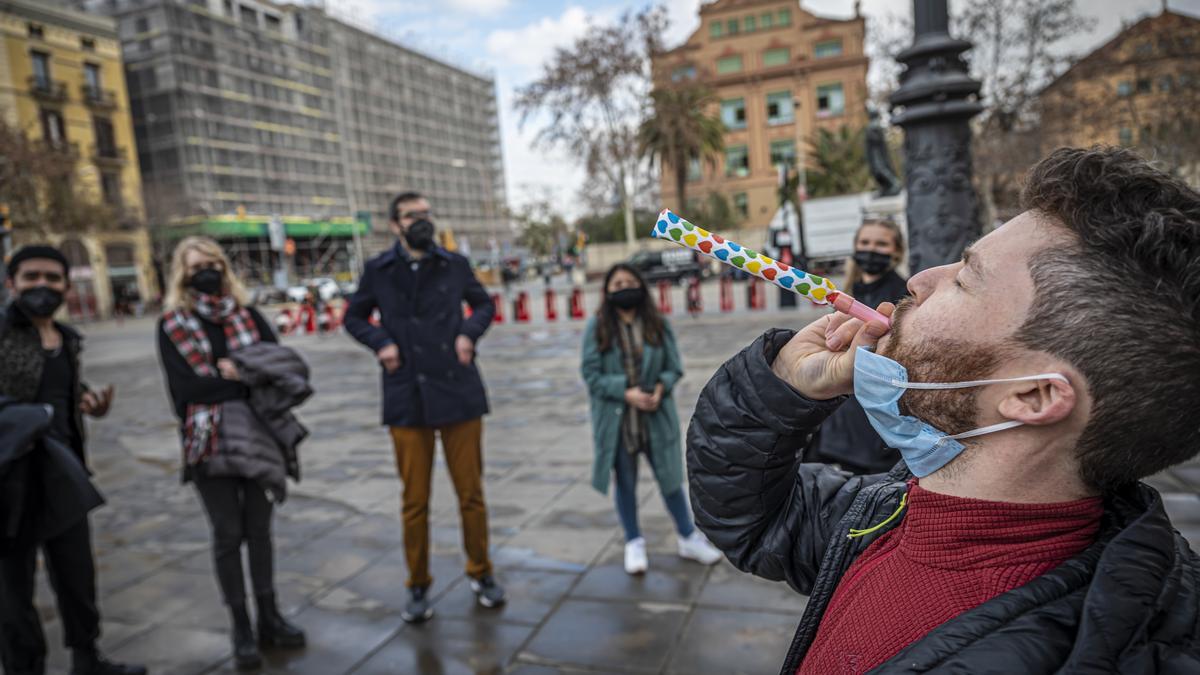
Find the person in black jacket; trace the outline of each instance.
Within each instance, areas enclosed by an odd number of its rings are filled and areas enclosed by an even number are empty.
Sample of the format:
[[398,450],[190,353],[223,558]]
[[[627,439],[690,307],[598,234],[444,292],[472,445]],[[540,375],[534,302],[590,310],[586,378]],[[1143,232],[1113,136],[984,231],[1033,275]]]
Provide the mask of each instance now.
[[260,342],[278,341],[269,324],[258,311],[245,305],[245,291],[231,269],[227,256],[215,241],[202,237],[188,237],[178,242],[173,255],[165,311],[157,330],[159,355],[175,411],[180,420],[183,449],[183,481],[194,483],[212,527],[214,567],[224,602],[230,609],[234,658],[239,669],[258,668],[262,662],[248,614],[241,549],[246,545],[257,610],[258,642],[263,645],[296,648],[306,644],[305,632],[285,619],[277,606],[274,581],[274,555],[271,527],[273,504],[263,485],[242,467],[221,457],[221,404],[249,397],[230,352]]
[[[79,356],[83,339],[77,331],[53,320],[69,287],[69,264],[63,253],[49,246],[27,246],[17,251],[8,262],[6,285],[16,300],[0,314],[0,397],[23,403],[42,403],[52,410],[46,436],[72,450],[81,474],[86,466],[84,414],[103,418],[112,403],[112,386],[93,391],[82,382]],[[65,645],[73,652],[72,675],[143,675],[145,668],[111,663],[98,654],[95,644],[100,635],[100,619],[96,602],[96,574],[86,510],[68,527],[54,527],[51,532],[31,532],[28,542],[0,555],[0,662],[6,675],[41,675],[45,670],[46,642],[34,603],[37,550],[41,548],[62,619]],[[35,482],[25,482],[21,487],[28,490],[22,506],[29,513],[22,518],[26,526],[58,519],[67,501],[67,494],[45,494]],[[10,514],[0,513],[0,522]]]
[[[481,607],[492,608],[505,604],[505,593],[494,577],[489,550],[488,519],[483,487],[482,417],[489,411],[485,389],[475,361],[476,344],[489,327],[495,312],[494,304],[474,274],[467,259],[436,245],[431,203],[417,192],[397,194],[389,208],[391,230],[398,240],[392,248],[367,262],[357,290],[346,308],[344,324],[348,332],[375,354],[380,364],[383,395],[383,423],[389,427],[398,471],[404,486],[402,513],[409,596],[402,618],[411,624],[426,621],[434,615],[428,592],[434,580],[429,573],[429,503],[435,454],[435,434],[441,437],[448,470],[458,497],[467,559],[466,572]],[[463,302],[471,306],[471,317],[463,318]],[[381,320],[376,326],[369,319],[377,309]]]
[[[870,220],[861,225],[855,235],[855,253],[847,262],[846,279],[842,287],[850,290],[854,298],[871,307],[887,302],[896,303],[908,295],[907,281],[895,268],[905,260],[904,236],[898,225],[889,220]],[[848,396],[844,403],[828,417],[818,430],[810,447],[811,458],[815,461],[837,464],[842,469],[858,474],[882,473],[888,471],[900,458],[897,451],[887,446],[871,426],[864,411],[853,396]]]
[[[1125,149],[1055,150],[1029,172],[1023,198],[1026,211],[971,246],[962,262],[925,270],[908,282],[914,297],[891,315],[891,327],[831,314],[796,332],[772,330],[717,371],[701,395],[688,433],[689,478],[697,524],[739,569],[787,584],[810,596],[781,673],[836,672],[909,673],[1200,673],[1200,560],[1173,528],[1158,493],[1139,479],[1194,457],[1200,448],[1194,408],[1200,397],[1200,194]],[[904,460],[888,474],[857,477],[824,464],[806,463],[807,440],[846,395],[855,391],[882,437],[900,450]],[[954,383],[956,388],[911,388],[916,383]]]

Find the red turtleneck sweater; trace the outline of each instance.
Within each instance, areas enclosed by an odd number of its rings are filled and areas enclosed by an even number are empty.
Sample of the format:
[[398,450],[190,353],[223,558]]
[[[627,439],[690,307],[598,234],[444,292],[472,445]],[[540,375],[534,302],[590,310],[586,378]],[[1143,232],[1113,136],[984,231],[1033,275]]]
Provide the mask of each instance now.
[[954,497],[930,492],[912,483],[903,522],[873,542],[849,568],[834,593],[798,675],[858,674],[876,667],[942,623],[994,597],[1029,582],[1085,549],[1095,540],[1103,510],[1101,497],[1051,504],[1019,504]]

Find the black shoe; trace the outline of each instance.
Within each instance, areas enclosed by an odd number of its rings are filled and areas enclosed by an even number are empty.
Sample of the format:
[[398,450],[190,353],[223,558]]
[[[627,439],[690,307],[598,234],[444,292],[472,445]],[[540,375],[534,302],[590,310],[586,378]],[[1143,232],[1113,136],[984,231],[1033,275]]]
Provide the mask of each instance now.
[[259,641],[262,646],[294,649],[306,647],[306,635],[302,629],[286,620],[277,607],[275,595],[271,593],[257,596],[258,606],[258,621]]
[[261,668],[263,661],[258,649],[245,604],[238,604],[230,607],[233,626],[232,631],[232,645],[234,662],[237,670],[252,670]]
[[433,615],[433,609],[427,598],[428,587],[414,587],[409,589],[409,599],[402,613],[402,619],[408,623],[421,623],[430,619]]
[[503,588],[499,586],[491,575],[485,575],[476,579],[472,578],[470,583],[472,591],[476,594],[479,604],[486,608],[494,608],[503,605],[506,601],[506,597]]
[[74,652],[73,664],[70,675],[147,675],[147,670],[144,666],[119,664],[108,661],[93,650],[89,651],[78,650]]

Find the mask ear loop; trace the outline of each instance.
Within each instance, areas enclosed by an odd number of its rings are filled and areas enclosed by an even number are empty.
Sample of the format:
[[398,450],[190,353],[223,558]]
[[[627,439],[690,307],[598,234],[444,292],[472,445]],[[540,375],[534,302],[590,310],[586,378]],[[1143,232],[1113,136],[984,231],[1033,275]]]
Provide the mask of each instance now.
[[1037,375],[998,379],[978,380],[954,383],[923,383],[905,382],[894,379],[890,380],[893,386],[909,389],[926,390],[958,389],[995,384],[1050,379],[1057,380],[1070,384],[1067,377],[1059,373],[1046,373]]

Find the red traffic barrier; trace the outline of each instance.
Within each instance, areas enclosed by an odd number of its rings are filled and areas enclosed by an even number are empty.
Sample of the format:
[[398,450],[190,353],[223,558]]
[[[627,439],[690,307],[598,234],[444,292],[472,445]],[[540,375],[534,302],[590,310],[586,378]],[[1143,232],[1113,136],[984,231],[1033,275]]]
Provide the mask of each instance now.
[[528,293],[524,291],[520,291],[514,304],[514,317],[516,322],[521,323],[528,323],[530,320],[530,314],[528,304]]
[[289,335],[294,331],[296,324],[295,317],[290,309],[285,308],[275,319],[276,330],[282,335]]
[[492,293],[491,298],[495,309],[493,323],[504,323],[504,303],[501,294],[497,293]]
[[687,289],[687,309],[689,313],[694,316],[702,313],[702,301],[700,281],[699,276],[694,276],[689,279]]
[[660,314],[669,315],[672,313],[671,294],[670,296],[671,283],[665,279],[658,282],[658,302]]
[[732,312],[734,307],[733,290],[733,281],[731,277],[726,276],[722,276],[719,281],[720,295],[720,311],[724,313]]
[[545,288],[545,297],[544,297],[546,316],[546,320],[552,322],[557,320],[556,299],[555,291],[551,288]]
[[570,318],[574,320],[585,318],[584,302],[582,290],[577,287],[572,290],[570,298]]
[[765,293],[762,281],[757,278],[751,278],[748,290],[748,305],[751,310],[761,310],[765,308]]

